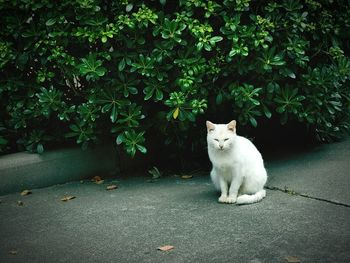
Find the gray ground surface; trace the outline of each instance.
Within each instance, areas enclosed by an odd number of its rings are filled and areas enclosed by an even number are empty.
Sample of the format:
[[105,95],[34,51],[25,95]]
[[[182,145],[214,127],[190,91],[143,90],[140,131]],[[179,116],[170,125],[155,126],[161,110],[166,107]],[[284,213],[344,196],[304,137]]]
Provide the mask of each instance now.
[[[299,193],[307,193],[311,198],[295,195],[276,190],[267,190],[267,197],[260,203],[245,206],[227,205],[217,203],[218,196],[210,183],[208,176],[198,175],[186,180],[171,175],[151,184],[143,177],[124,179],[108,180],[99,185],[88,181],[72,183],[34,190],[31,195],[23,196],[17,193],[0,197],[0,262],[248,262],[252,263],[271,262],[287,262],[286,256],[295,256],[302,262],[350,262],[350,236],[349,163],[350,145],[348,140],[341,143],[323,146],[291,158],[267,163],[270,177],[268,188],[287,188]],[[158,251],[157,246],[172,245],[174,249],[166,252]],[[117,190],[105,191],[106,186],[113,183],[119,184]],[[77,197],[65,203],[59,200],[66,195],[73,195]],[[23,201],[23,206],[18,206],[17,200]],[[338,204],[330,203],[326,200],[342,203]],[[312,198],[321,198],[325,201],[316,200]]]
[[350,138],[340,143],[319,146],[313,149],[312,152],[306,152],[299,154],[288,160],[273,161],[267,163],[269,175],[269,181],[268,186],[277,187],[281,189],[287,188],[296,192],[305,194],[311,196],[333,201],[346,204],[350,206]]

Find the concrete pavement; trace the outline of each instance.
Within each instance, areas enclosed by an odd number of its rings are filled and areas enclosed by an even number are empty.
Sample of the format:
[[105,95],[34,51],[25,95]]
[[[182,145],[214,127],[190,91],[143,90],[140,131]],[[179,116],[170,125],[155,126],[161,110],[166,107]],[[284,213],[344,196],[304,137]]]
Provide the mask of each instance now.
[[[350,262],[350,253],[349,160],[350,149],[348,140],[341,143],[321,146],[310,151],[290,158],[276,161],[268,159],[267,164],[270,179],[268,186],[267,197],[260,203],[245,206],[227,205],[217,203],[218,196],[210,182],[208,174],[197,175],[190,179],[184,180],[177,176],[168,176],[152,183],[148,182],[146,177],[133,177],[125,179],[105,180],[103,184],[96,184],[90,181],[76,182],[41,189],[33,190],[31,195],[22,196],[18,193],[0,196],[0,262],[248,262],[252,263],[289,262],[286,258],[292,256],[302,262]],[[157,250],[157,246],[172,245],[175,249],[165,252]],[[66,195],[72,195],[76,198],[67,202],[59,200]],[[105,186],[117,183],[118,189],[107,191]],[[19,200],[23,202],[22,206],[17,205]],[[289,193],[281,192],[289,188]]]
[[314,148],[308,152],[301,153],[287,160],[283,159],[276,161],[267,162],[269,177],[268,186],[277,187],[280,189],[287,189],[310,196],[345,204],[350,205],[350,138],[342,142],[325,145],[321,145]]

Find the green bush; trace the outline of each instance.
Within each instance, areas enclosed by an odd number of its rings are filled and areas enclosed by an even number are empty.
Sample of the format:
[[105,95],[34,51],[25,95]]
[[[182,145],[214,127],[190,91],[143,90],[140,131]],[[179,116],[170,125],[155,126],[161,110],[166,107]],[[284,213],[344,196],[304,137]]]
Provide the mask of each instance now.
[[37,0],[5,0],[0,3],[1,38],[0,43],[0,66],[1,70],[0,95],[0,150],[4,153],[23,148],[41,153],[45,147],[74,141],[84,147],[110,136],[132,156],[138,151],[146,153],[146,141],[153,132],[157,135],[152,139],[157,143],[174,144],[178,147],[197,147],[200,136],[193,135],[204,129],[203,119],[225,109],[228,118],[236,117],[241,125],[255,127],[265,118],[277,117],[283,125],[292,119],[301,122],[316,132],[319,140],[331,140],[348,128],[350,60],[348,56],[350,33],[350,15],[347,1],[335,0],[316,1],[312,0],[255,1],[246,0],[204,1],[196,0],[160,1],[135,1],[67,0],[59,1]]

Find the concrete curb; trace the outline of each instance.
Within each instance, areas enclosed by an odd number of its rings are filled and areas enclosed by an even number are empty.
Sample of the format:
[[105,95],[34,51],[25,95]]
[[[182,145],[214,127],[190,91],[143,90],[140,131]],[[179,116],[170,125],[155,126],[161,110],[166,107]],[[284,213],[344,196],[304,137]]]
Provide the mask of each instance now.
[[0,156],[0,195],[23,190],[45,187],[52,185],[64,183],[71,181],[85,179],[95,175],[104,175],[117,172],[117,155],[116,150],[111,147],[101,147],[91,150],[83,151],[79,148],[58,150],[46,152],[42,154],[35,154],[24,152]]

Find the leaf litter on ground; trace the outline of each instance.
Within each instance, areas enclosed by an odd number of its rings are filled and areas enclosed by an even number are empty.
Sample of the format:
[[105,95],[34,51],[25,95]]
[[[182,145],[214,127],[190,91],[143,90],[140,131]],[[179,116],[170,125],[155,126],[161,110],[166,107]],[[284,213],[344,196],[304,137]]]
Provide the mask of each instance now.
[[285,258],[288,263],[301,263],[301,262],[297,257],[293,256],[286,256]]
[[165,246],[158,247],[157,250],[164,251],[168,251],[174,249],[174,246],[169,245],[165,245]]
[[181,179],[185,179],[185,180],[193,178],[195,176],[203,174],[203,171],[201,169],[198,169],[191,171],[184,174],[179,174],[181,175],[175,174],[176,177],[180,177]]
[[61,200],[61,201],[66,202],[76,198],[75,196],[64,196]]
[[159,169],[158,168],[154,166],[153,168],[148,171],[148,172],[152,177],[148,180],[146,181],[149,183],[153,183],[158,181],[158,179],[160,179],[163,175],[163,173],[159,171]]
[[28,195],[33,193],[29,190],[24,190],[20,193],[21,196],[25,196]]
[[109,184],[106,188],[106,190],[113,190],[118,188],[118,186],[114,184],[110,185]]
[[96,184],[100,184],[104,183],[104,180],[99,176],[95,176],[90,180],[92,181],[96,183]]
[[153,168],[148,171],[148,174],[149,172],[152,176],[152,179],[159,179],[162,175],[162,174],[157,167],[154,166]]

